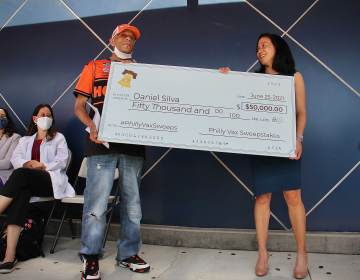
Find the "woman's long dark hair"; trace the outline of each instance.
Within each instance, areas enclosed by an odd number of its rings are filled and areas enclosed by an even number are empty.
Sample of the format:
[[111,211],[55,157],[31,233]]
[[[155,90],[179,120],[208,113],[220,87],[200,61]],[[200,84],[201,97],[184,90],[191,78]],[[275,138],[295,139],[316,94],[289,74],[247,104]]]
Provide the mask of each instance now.
[[[296,72],[295,63],[293,56],[289,47],[285,40],[277,34],[266,33],[262,33],[258,38],[256,48],[257,50],[258,43],[261,38],[265,37],[270,39],[275,48],[275,55],[273,61],[272,68],[280,74],[283,75],[293,76]],[[255,72],[260,73],[265,73],[265,66],[261,64],[261,67]]]
[[1,109],[5,112],[5,115],[8,121],[7,125],[4,129],[4,134],[5,134],[9,137],[11,137],[16,131],[16,129],[11,117],[7,110],[4,108],[0,108]]
[[51,140],[55,137],[57,130],[56,132],[55,125],[55,119],[52,108],[51,107],[49,104],[40,104],[36,106],[32,114],[28,128],[27,136],[28,135],[32,135],[37,132],[37,127],[33,120],[33,117],[37,115],[40,110],[41,109],[45,107],[48,108],[51,113],[52,119],[53,119],[51,127],[48,129],[46,138],[48,139],[46,140]]

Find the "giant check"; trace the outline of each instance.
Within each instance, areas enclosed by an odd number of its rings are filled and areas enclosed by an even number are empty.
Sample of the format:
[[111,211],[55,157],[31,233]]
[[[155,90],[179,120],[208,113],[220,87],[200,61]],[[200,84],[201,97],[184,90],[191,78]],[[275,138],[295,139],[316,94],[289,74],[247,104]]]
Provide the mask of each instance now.
[[222,74],[215,70],[169,66],[142,64],[130,64],[112,63],[110,73],[99,131],[99,139],[110,142],[124,143],[225,152],[264,155],[284,157],[294,156],[296,139],[295,116],[294,85],[293,77],[239,72],[231,72],[227,74]]

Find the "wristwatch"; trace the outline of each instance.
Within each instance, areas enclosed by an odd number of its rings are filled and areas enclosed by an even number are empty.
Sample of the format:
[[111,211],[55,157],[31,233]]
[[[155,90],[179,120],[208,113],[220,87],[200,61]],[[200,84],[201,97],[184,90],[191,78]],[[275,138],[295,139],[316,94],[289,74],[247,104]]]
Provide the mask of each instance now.
[[298,142],[303,143],[303,139],[304,139],[303,135],[297,135],[296,137],[297,141],[300,141]]

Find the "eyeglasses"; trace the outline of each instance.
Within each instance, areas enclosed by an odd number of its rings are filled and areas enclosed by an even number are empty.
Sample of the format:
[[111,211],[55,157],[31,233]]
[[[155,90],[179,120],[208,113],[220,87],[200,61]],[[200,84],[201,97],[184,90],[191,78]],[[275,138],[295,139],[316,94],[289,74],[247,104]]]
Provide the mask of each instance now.
[[121,33],[116,36],[118,36],[123,39],[129,38],[131,41],[135,41],[136,40],[133,34],[131,33]]

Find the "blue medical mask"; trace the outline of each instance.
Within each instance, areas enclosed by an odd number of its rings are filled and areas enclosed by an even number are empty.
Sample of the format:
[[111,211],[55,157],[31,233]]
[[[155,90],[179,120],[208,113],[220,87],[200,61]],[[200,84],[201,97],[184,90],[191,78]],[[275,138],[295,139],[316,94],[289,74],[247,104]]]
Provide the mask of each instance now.
[[0,129],[2,129],[6,128],[6,127],[8,123],[8,121],[7,117],[3,117],[1,118],[0,119]]

